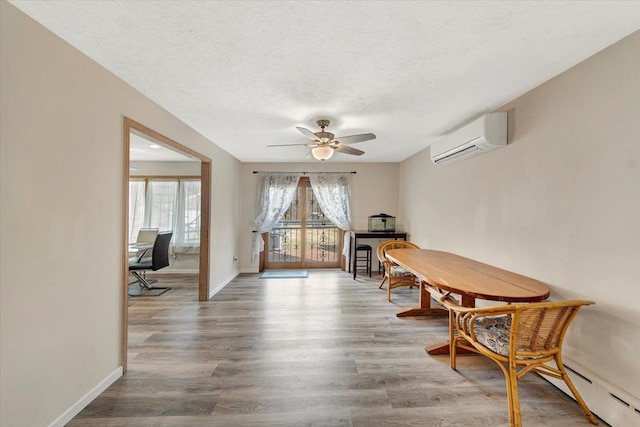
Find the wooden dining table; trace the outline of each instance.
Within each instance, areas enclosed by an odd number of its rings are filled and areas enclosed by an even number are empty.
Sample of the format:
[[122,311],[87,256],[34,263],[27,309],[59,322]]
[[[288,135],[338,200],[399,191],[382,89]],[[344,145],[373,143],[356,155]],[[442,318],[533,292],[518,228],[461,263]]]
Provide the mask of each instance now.
[[[398,312],[397,317],[430,315],[441,313],[442,309],[431,307],[431,295],[437,298],[447,293],[460,295],[460,304],[467,307],[475,307],[476,299],[513,303],[518,302],[539,302],[549,298],[550,292],[548,286],[537,280],[448,252],[425,249],[394,249],[386,252],[387,258],[415,275],[420,281],[420,289],[419,306]],[[426,350],[430,354],[449,354],[449,343],[447,341],[427,346]]]

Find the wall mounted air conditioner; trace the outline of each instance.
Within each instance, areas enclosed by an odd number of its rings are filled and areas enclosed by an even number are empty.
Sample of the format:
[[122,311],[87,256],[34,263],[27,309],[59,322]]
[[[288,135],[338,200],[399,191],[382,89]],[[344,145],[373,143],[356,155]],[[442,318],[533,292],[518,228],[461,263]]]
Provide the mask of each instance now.
[[507,112],[488,113],[487,114],[458,129],[442,139],[431,145],[430,150],[432,161],[437,164],[444,164],[451,163],[479,155],[507,145]]

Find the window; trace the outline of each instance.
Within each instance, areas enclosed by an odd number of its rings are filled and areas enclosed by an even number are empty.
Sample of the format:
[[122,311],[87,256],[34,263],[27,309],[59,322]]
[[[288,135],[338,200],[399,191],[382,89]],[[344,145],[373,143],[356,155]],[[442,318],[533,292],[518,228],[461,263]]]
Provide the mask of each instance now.
[[185,246],[199,245],[201,217],[200,213],[201,201],[201,182],[198,180],[182,180],[180,183],[180,204],[179,202],[180,211],[178,216],[180,225],[177,229],[178,233],[178,241],[183,242]]
[[129,237],[130,241],[135,241],[140,228],[157,228],[161,231],[174,231],[172,240],[174,247],[182,248],[187,247],[199,247],[201,217],[200,213],[201,203],[201,187],[199,179],[188,179],[184,178],[168,179],[143,178],[129,180]]

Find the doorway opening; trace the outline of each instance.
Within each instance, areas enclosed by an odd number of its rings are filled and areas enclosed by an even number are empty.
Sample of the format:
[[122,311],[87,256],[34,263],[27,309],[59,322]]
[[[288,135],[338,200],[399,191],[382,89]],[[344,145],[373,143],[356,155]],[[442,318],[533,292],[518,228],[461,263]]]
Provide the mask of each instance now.
[[271,231],[264,234],[266,252],[264,268],[269,269],[339,268],[341,264],[342,252],[343,232],[326,217],[315,197],[308,177],[301,177],[293,200],[290,206]]
[[[179,242],[173,245],[173,251],[193,251],[197,244],[197,266],[194,266],[198,275],[198,300],[207,301],[209,296],[209,268],[210,192],[211,160],[205,156],[125,116],[124,121],[124,134],[123,225],[123,309],[122,358],[123,372],[127,370],[129,285],[130,281],[129,268],[129,244],[140,227],[152,225],[158,230],[171,228]],[[135,171],[131,166],[132,149],[140,142],[165,147],[174,152],[187,157],[199,164],[194,173],[187,176],[176,174],[149,174],[143,179],[134,176]],[[130,209],[132,202],[132,189],[139,188],[140,193],[147,198],[151,182],[154,183],[155,199],[144,202],[148,209],[146,215],[136,217],[132,215],[137,209]],[[168,219],[168,207],[173,202],[167,202],[173,188],[181,197],[173,197],[175,220]],[[183,195],[185,200],[179,201]],[[194,206],[199,200],[199,206]]]

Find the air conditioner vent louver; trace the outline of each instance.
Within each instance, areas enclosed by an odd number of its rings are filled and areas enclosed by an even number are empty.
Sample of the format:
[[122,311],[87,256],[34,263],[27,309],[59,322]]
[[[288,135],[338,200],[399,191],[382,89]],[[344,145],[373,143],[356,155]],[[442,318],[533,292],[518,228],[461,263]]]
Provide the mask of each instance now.
[[479,150],[475,144],[465,148],[461,150],[452,150],[449,152],[445,153],[437,158],[434,159],[435,163],[440,163],[452,161],[459,158],[459,157],[466,156],[470,154],[474,153]]

